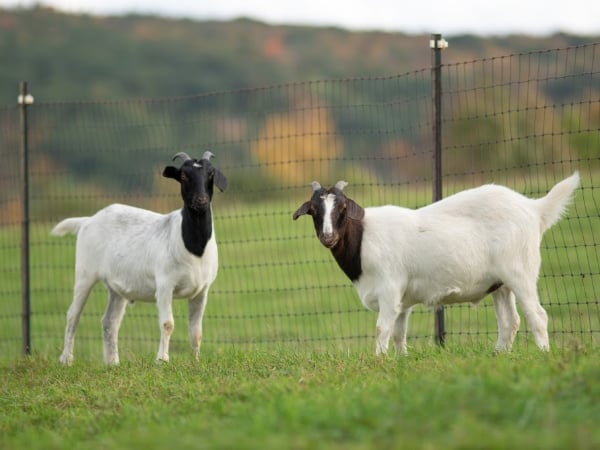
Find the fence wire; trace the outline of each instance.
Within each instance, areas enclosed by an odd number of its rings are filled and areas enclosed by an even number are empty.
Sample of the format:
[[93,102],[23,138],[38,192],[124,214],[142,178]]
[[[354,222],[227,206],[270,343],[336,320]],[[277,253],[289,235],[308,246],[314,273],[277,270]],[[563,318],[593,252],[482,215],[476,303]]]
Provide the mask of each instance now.
[[[445,66],[443,70],[445,114],[443,129],[444,137],[444,178],[445,196],[471,185],[490,182],[507,185],[529,196],[536,197],[544,195],[557,181],[579,169],[582,176],[582,188],[577,192],[575,202],[566,218],[545,234],[542,244],[542,266],[538,288],[541,300],[550,317],[549,330],[554,345],[573,345],[591,341],[597,344],[600,325],[597,230],[599,225],[598,194],[598,170],[600,166],[600,46],[595,44],[561,49],[511,55]],[[476,309],[455,306],[446,314],[450,334],[480,341],[481,335],[492,336],[496,329],[493,306],[489,302]]]
[[[174,153],[182,150],[197,158],[209,149],[215,154],[214,164],[229,178],[229,189],[213,197],[214,220],[220,260],[219,275],[210,292],[204,323],[203,349],[217,350],[225,346],[280,346],[298,349],[373,351],[376,314],[363,309],[353,288],[327,250],[318,243],[310,220],[291,221],[294,210],[311,195],[310,181],[316,180],[328,186],[343,178],[350,183],[345,192],[364,207],[391,203],[413,208],[430,204],[432,179],[432,84],[430,68],[396,76],[304,82],[178,98],[101,102],[35,103],[28,109],[30,155],[32,348],[35,353],[53,356],[60,354],[65,317],[72,296],[75,238],[50,238],[50,228],[64,217],[88,215],[115,201],[165,213],[181,207],[178,184],[159,175]],[[549,314],[552,345],[597,344],[600,332],[598,241],[600,150],[600,44],[576,47],[520,54],[442,66],[443,148],[444,195],[487,182],[501,183],[532,197],[544,195],[554,183],[579,169],[583,184],[567,217],[546,234],[542,245],[543,261],[539,285],[540,297]],[[19,232],[20,217],[18,108],[0,108],[1,145],[0,258],[0,348],[2,357],[17,357],[21,347]],[[447,342],[492,345],[496,335],[495,317],[488,298],[479,307],[457,306],[446,308]],[[138,303],[128,308],[120,333],[121,359],[136,354],[154,354],[160,337],[155,306]],[[99,285],[92,292],[79,326],[75,347],[76,358],[101,359],[100,320],[107,301],[104,288]],[[409,345],[430,344],[433,336],[433,313],[417,306],[409,324]],[[186,301],[176,301],[172,354],[188,352]],[[517,343],[528,343],[525,320]]]

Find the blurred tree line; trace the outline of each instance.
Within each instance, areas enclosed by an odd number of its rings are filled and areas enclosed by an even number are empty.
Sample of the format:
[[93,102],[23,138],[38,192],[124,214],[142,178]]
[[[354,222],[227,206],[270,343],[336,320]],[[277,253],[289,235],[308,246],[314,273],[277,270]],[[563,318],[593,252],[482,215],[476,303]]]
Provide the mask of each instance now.
[[[378,32],[354,32],[341,29],[294,26],[273,26],[243,18],[229,22],[180,20],[141,16],[101,17],[60,13],[44,7],[32,9],[0,10],[0,105],[14,105],[19,80],[27,80],[35,91],[36,100],[47,102],[81,100],[112,100],[125,98],[182,96],[247,87],[312,80],[394,75],[430,66],[429,36]],[[536,38],[524,36],[490,37],[460,36],[450,38],[451,48],[443,57],[446,64],[505,54],[570,46],[593,41],[592,38],[558,34],[547,38]],[[553,96],[569,95],[557,86]]]
[[[65,191],[93,176],[98,184],[120,192],[147,192],[161,186],[148,171],[165,162],[165,156],[182,150],[198,156],[208,147],[227,156],[218,163],[236,172],[237,189],[249,199],[273,191],[269,188],[284,181],[296,186],[311,181],[315,172],[323,179],[342,177],[350,164],[360,165],[364,177],[371,173],[383,180],[398,180],[399,176],[427,177],[431,166],[420,162],[431,149],[430,135],[431,93],[429,36],[381,32],[353,32],[341,29],[300,26],[273,26],[243,18],[228,22],[179,20],[137,15],[114,17],[66,14],[40,6],[29,9],[0,10],[0,127],[7,130],[0,138],[3,152],[19,144],[13,114],[20,80],[27,80],[37,103],[31,110],[33,169],[40,184],[60,173]],[[600,77],[585,66],[599,54],[562,62],[551,52],[539,54],[533,62],[516,58],[515,70],[530,69],[535,76],[550,74],[548,81],[498,85],[505,69],[496,67],[500,59],[484,63],[480,71],[464,72],[462,62],[594,42],[592,38],[559,34],[542,38],[523,36],[488,37],[460,36],[449,38],[451,48],[444,53],[447,118],[444,125],[447,166],[454,173],[483,165],[518,167],[552,158],[564,147],[574,148],[579,158],[593,158],[598,147]],[[17,162],[0,168],[0,187],[8,186],[0,199],[5,202]],[[570,107],[557,110],[552,105],[567,103]],[[566,65],[565,75],[551,76]]]

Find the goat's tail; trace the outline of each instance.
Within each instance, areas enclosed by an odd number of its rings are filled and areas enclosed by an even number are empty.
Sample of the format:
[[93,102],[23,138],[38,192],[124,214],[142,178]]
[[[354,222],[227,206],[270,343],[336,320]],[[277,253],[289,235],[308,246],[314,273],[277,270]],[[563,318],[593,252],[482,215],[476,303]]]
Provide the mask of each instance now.
[[579,185],[580,181],[579,173],[576,171],[574,174],[555,185],[545,197],[541,198],[537,201],[539,206],[541,230],[543,232],[548,229],[558,221],[566,211],[567,207],[573,198],[573,194]]
[[57,224],[51,231],[51,235],[56,236],[64,236],[67,234],[72,234],[76,235],[82,226],[89,218],[87,217],[77,217],[65,219]]

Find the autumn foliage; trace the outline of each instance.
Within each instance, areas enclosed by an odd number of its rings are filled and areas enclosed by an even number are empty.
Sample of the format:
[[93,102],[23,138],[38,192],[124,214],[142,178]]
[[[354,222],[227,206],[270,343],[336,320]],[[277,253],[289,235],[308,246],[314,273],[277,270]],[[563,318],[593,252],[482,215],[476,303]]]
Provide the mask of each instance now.
[[304,184],[314,179],[326,179],[331,177],[337,158],[343,154],[343,143],[341,137],[336,135],[334,118],[323,108],[312,106],[310,107],[297,106],[285,112],[273,114],[267,116],[256,140],[251,146],[251,154],[253,159],[261,164],[265,172],[275,180],[284,184],[293,185]]

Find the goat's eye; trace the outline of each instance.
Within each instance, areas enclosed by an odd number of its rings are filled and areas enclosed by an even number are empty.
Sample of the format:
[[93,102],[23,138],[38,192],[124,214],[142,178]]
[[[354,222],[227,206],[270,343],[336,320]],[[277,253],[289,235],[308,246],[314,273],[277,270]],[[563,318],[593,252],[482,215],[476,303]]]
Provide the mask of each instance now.
[[181,175],[181,182],[187,182],[188,180],[188,178],[186,174],[182,172]]

